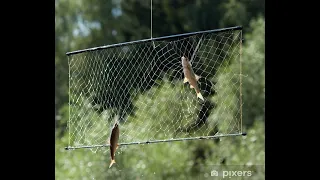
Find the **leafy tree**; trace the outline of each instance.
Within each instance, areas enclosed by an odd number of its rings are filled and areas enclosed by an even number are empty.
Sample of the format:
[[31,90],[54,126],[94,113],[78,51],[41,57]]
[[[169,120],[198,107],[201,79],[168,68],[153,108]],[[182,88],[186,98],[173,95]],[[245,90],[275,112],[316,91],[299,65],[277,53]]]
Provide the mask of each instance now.
[[265,63],[265,23],[264,18],[260,17],[251,22],[250,25],[253,30],[251,34],[245,34],[245,45],[242,55],[243,57],[242,72],[244,76],[243,78],[243,103],[244,101],[243,110],[243,119],[245,125],[250,126],[255,121],[260,121],[265,119]]
[[[115,167],[108,169],[110,158],[108,149],[94,153],[88,150],[82,149],[71,151],[65,151],[64,147],[68,145],[69,137],[65,130],[68,118],[68,61],[65,52],[108,44],[150,38],[150,1],[131,0],[121,1],[76,1],[56,0],[56,60],[56,179],[179,179],[210,178],[211,165],[215,164],[222,168],[226,165],[255,165],[264,164],[264,65],[264,0],[219,1],[203,0],[190,1],[172,0],[153,0],[153,37],[182,33],[201,30],[214,29],[231,25],[243,25],[245,29],[242,60],[243,78],[243,114],[244,130],[249,133],[247,137],[224,138],[218,140],[179,142],[134,146],[124,146],[117,151]],[[132,108],[136,114],[128,117],[132,122],[125,125],[124,129],[128,130],[133,127],[138,127],[157,138],[175,136],[174,132],[168,132],[164,135],[149,132],[160,126],[175,126],[171,118],[174,113],[183,113],[184,106],[178,107],[174,100],[179,97],[176,92],[183,90],[181,86],[170,87],[166,81],[160,82],[154,77],[146,77],[144,72],[154,71],[144,58],[135,59],[137,72],[136,77],[150,78],[146,84],[137,84],[125,75],[128,71],[122,71],[121,82],[113,89],[120,89],[124,83],[132,83],[132,87],[141,87],[147,91],[140,91],[140,96],[131,99],[132,106],[138,106],[143,102],[148,108],[145,112]],[[159,109],[168,110],[162,113],[164,125],[154,121],[145,122],[137,117],[152,117],[152,112]],[[128,56],[117,62],[110,62],[116,71],[133,57]],[[256,168],[255,179],[264,179],[264,168]],[[162,56],[152,52],[151,44],[146,47],[141,46],[141,48],[147,48],[150,56]],[[95,126],[104,126],[103,122],[94,114]],[[219,105],[218,103],[216,109],[209,114],[207,118],[210,119],[217,115]],[[89,110],[88,113],[95,114],[103,112],[110,107],[104,107],[101,112]],[[155,101],[170,101],[173,103],[156,105]],[[173,67],[174,63],[164,62],[168,68]],[[213,94],[212,101],[222,97]],[[220,74],[218,80],[222,82],[224,74]],[[179,112],[172,111],[172,106],[176,106]],[[186,91],[186,97],[195,93]],[[106,95],[97,93],[98,99]],[[229,93],[230,89],[219,90]],[[135,131],[127,131],[128,136]],[[95,65],[104,65],[101,61]],[[228,68],[234,68],[232,62]],[[149,93],[156,93],[154,97]],[[102,101],[96,103],[104,105]],[[114,106],[121,107],[121,103]],[[138,65],[145,64],[144,68]],[[128,102],[124,107],[130,106]]]

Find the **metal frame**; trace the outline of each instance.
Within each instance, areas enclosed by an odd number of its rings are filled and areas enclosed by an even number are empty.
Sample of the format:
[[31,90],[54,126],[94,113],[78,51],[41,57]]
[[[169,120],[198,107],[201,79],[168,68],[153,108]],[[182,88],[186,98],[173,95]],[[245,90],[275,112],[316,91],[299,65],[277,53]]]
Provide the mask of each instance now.
[[[236,26],[234,27],[224,28],[220,29],[201,31],[193,32],[189,33],[179,34],[154,38],[140,40],[121,43],[109,45],[102,46],[91,48],[80,50],[68,52],[66,54],[67,56],[81,53],[86,52],[99,50],[104,49],[117,47],[135,44],[139,43],[154,42],[154,41],[167,40],[174,38],[186,37],[198,34],[215,33],[228,31],[237,30],[242,30],[242,26]],[[221,138],[222,137],[240,136],[244,136],[248,135],[244,132],[242,132],[242,125],[241,127],[241,131],[240,133],[230,134],[223,134],[211,136],[203,136],[199,137],[183,138],[172,139],[156,140],[140,142],[120,143],[119,146],[131,145],[144,144],[160,143],[165,142],[181,141],[192,140],[215,139]],[[104,145],[80,146],[74,147],[65,147],[66,150],[71,150],[85,148],[96,148],[107,147],[111,146],[108,143]],[[241,39],[243,41],[242,36]],[[240,95],[241,97],[241,93],[240,91]],[[241,118],[241,122],[242,124],[242,120]],[[240,77],[241,79],[241,74]]]
[[194,35],[198,34],[215,33],[233,30],[242,30],[242,26],[234,26],[236,27],[231,27],[218,29],[202,31],[193,32],[189,33],[179,34],[167,36],[160,37],[147,39],[140,40],[127,42],[109,45],[102,46],[91,48],[80,50],[68,52],[67,51],[66,55],[71,55],[89,51],[93,51],[97,50],[110,48],[128,45],[140,43],[151,42],[156,41],[163,40],[180,37],[185,37]]

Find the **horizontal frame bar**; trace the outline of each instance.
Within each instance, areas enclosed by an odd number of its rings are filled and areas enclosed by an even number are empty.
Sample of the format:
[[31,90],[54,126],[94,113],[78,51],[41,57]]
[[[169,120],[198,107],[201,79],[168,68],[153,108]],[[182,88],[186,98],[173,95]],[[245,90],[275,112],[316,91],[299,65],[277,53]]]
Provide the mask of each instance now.
[[[245,136],[248,134],[246,133],[237,133],[235,134],[227,134],[223,135],[207,136],[196,137],[188,138],[179,138],[175,139],[157,140],[151,141],[139,142],[121,143],[120,142],[119,146],[131,145],[148,144],[156,143],[169,142],[178,141],[195,140],[211,139],[215,139],[223,137],[240,136]],[[65,150],[72,150],[84,148],[94,148],[105,147],[109,147],[110,145],[108,144],[106,145],[99,145],[85,146],[69,147],[65,147]]]
[[212,33],[216,33],[221,32],[233,30],[242,30],[242,26],[234,26],[236,27],[231,27],[218,29],[202,31],[193,32],[189,33],[179,34],[167,36],[160,37],[147,39],[140,40],[127,42],[109,45],[102,46],[91,48],[80,50],[68,52],[67,51],[66,55],[71,55],[89,51],[93,51],[97,50],[110,48],[114,47],[118,47],[133,44],[140,43],[152,41],[156,41],[174,38],[181,37],[185,37],[198,34]]

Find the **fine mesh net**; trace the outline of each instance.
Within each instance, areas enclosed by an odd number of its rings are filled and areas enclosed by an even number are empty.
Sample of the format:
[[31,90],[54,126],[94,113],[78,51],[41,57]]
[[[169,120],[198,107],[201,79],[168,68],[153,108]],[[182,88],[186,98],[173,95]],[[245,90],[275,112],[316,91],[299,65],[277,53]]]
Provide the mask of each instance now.
[[[178,139],[238,134],[242,132],[241,119],[242,115],[241,88],[241,56],[242,30],[229,30],[221,32],[198,33],[186,36],[179,36],[172,38],[164,38],[154,41],[144,41],[132,43],[124,43],[118,46],[112,46],[104,48],[95,48],[90,50],[68,55],[69,69],[69,120],[68,124],[69,136],[69,147],[80,147],[87,146],[94,152],[101,148],[96,147],[108,144],[111,131],[115,121],[119,121],[120,134],[119,143],[139,143],[162,140],[167,141]],[[184,83],[184,73],[181,61],[182,56],[187,57],[195,74],[200,77],[196,83],[204,100],[197,97],[196,89],[190,87],[190,82]]]

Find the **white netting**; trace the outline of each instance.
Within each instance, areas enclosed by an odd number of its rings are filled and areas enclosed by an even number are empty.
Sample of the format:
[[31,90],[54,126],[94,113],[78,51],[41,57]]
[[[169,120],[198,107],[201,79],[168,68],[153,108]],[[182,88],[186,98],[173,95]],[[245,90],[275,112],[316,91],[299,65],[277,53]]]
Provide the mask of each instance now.
[[[220,134],[228,134],[241,133],[241,108],[242,104],[240,96],[241,86],[241,66],[240,55],[242,34],[242,30],[229,30],[229,31],[210,33],[202,33],[189,36],[164,39],[155,41],[155,48],[151,41],[125,44],[113,47],[88,51],[69,55],[69,80],[70,114],[68,126],[69,130],[69,147],[103,145],[107,144],[111,129],[116,117],[120,117],[120,136],[119,143],[142,142],[156,140],[160,140],[206,136],[212,136]],[[184,76],[181,61],[181,56],[186,56],[191,60],[193,71],[202,78],[197,82],[205,101],[197,98],[195,90],[190,88],[189,83],[183,83]],[[95,151],[100,148],[91,148]]]

